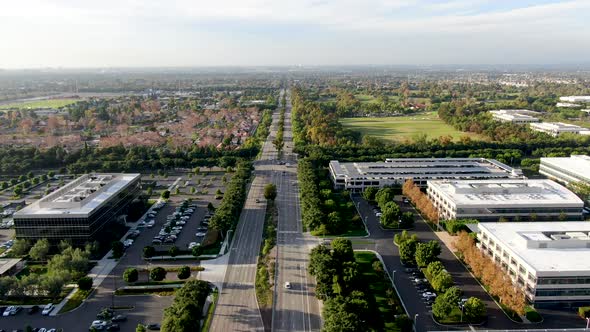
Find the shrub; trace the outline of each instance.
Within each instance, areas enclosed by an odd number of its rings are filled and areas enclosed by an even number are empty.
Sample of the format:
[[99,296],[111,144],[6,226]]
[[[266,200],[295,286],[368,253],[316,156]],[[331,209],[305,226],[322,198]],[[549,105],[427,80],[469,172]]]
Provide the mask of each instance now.
[[541,315],[533,308],[529,306],[525,308],[525,316],[529,321],[534,322],[541,322],[543,319]]
[[582,318],[586,318],[590,317],[590,306],[585,306],[587,307],[580,307],[578,310],[578,315]]
[[93,279],[90,277],[87,276],[80,278],[77,283],[79,288],[80,289],[86,291],[91,289],[93,284]]
[[177,277],[182,280],[186,279],[190,277],[191,273],[190,267],[186,266],[182,266],[179,270],[177,274]]
[[167,272],[164,268],[160,267],[154,267],[150,272],[150,278],[155,281],[161,281],[164,279],[165,279]]
[[138,270],[134,268],[128,268],[124,271],[123,278],[124,280],[129,283],[136,282],[138,279]]

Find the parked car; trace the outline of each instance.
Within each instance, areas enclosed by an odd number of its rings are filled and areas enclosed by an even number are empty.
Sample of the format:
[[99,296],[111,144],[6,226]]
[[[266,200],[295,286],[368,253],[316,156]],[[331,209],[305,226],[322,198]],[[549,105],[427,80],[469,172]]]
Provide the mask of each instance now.
[[120,330],[120,326],[118,324],[112,323],[110,324],[106,327],[106,331],[118,331]]
[[127,320],[127,317],[124,315],[120,315],[122,314],[114,316],[111,320],[114,322],[122,322]]
[[91,323],[89,330],[93,329],[100,330],[104,330],[107,326],[108,325],[106,321],[102,320],[96,320]]
[[196,242],[192,242],[188,244],[188,249],[191,249],[199,245],[200,244]]
[[291,284],[289,281],[285,282],[284,287],[284,288],[289,289],[291,289]]
[[30,315],[35,313],[39,311],[40,310],[39,306],[35,305],[31,307],[30,307],[27,312]]
[[54,308],[54,305],[51,303],[48,304],[43,308],[42,315],[49,315]]
[[146,326],[148,330],[160,330],[160,324],[155,323],[151,323]]

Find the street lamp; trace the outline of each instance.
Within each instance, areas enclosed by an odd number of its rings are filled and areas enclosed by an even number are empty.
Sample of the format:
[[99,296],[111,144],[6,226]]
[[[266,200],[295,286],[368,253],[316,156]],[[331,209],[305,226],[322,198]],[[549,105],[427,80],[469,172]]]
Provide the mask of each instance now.
[[414,316],[414,331],[417,332],[417,320],[419,316],[419,315],[417,312]]
[[590,325],[590,317],[587,317],[586,320],[587,322],[586,329],[589,329]]
[[395,276],[396,270],[392,270],[392,281],[395,287]]

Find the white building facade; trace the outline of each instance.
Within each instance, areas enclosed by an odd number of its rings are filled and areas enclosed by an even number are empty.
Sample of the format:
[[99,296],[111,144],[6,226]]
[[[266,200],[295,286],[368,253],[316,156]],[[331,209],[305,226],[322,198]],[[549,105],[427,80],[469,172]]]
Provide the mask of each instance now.
[[502,220],[514,221],[535,220],[582,220],[583,201],[577,196],[562,185],[550,180],[506,179],[497,179],[493,180],[446,180],[428,181],[427,195],[437,209],[441,220],[462,219],[473,219],[496,222]]
[[489,111],[494,119],[503,122],[508,122],[516,124],[524,124],[540,122],[540,120],[534,116],[528,115],[531,113],[537,113],[527,110],[497,110],[493,111]]
[[551,222],[491,223],[481,223],[476,226],[479,243],[478,247],[504,269],[511,278],[515,286],[520,287],[524,292],[528,300],[536,307],[577,307],[590,304],[590,260],[590,222],[563,222],[553,221]]
[[590,129],[571,124],[564,123],[558,122],[545,122],[541,123],[531,123],[530,128],[535,131],[542,132],[546,133],[554,137],[556,137],[564,133],[569,133],[586,135],[590,135]]
[[439,179],[479,179],[502,178],[515,178],[522,177],[521,169],[516,169],[492,159],[476,158],[389,158],[382,162],[358,162],[342,163],[338,161],[330,161],[329,165],[330,175],[336,189],[345,189],[354,192],[360,192],[369,187],[379,187],[401,185],[408,179],[413,179],[416,184],[425,188],[428,180]]
[[553,157],[541,158],[539,172],[544,175],[548,176],[550,178],[565,184],[580,182],[590,185],[590,156],[584,155],[573,155],[569,157]]

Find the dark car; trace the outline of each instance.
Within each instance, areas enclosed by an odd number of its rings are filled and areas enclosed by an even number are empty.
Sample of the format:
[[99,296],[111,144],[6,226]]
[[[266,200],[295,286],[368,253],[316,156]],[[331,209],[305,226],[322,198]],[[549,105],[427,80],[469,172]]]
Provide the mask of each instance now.
[[127,320],[127,317],[124,315],[118,315],[114,316],[111,320],[113,322],[122,322]]
[[147,325],[148,330],[160,330],[160,324],[155,323],[151,323]]
[[35,313],[39,311],[40,310],[39,306],[35,305],[31,307],[28,310],[28,314],[30,314],[30,315]]
[[106,327],[106,331],[119,331],[120,329],[119,325],[117,324],[111,324]]

